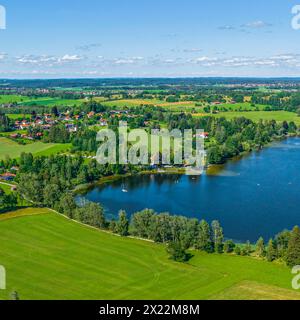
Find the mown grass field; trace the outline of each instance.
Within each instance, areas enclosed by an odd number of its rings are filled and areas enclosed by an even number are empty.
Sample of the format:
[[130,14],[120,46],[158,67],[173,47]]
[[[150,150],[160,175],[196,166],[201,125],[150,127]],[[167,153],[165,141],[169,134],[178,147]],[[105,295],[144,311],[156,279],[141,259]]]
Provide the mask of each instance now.
[[69,99],[49,98],[39,98],[37,99],[33,99],[22,103],[22,105],[27,106],[50,106],[48,107],[57,106],[68,106],[81,105],[85,100],[81,99],[77,99],[77,100],[73,99]]
[[1,245],[0,264],[5,266],[7,274],[7,290],[0,291],[0,299],[7,299],[12,291],[16,290],[22,299],[213,299],[300,299],[300,293],[291,289],[291,272],[287,267],[245,257],[222,255],[209,255],[193,251],[194,256],[188,264],[177,263],[168,259],[164,246],[141,240],[119,237],[78,224],[46,209],[34,209],[30,208],[0,216],[0,241]]
[[31,100],[31,98],[25,96],[17,95],[0,95],[0,104],[18,103],[25,102]]
[[51,143],[47,144],[40,142],[36,142],[25,145],[21,145],[7,138],[0,137],[0,159],[5,159],[7,155],[11,158],[19,158],[22,152],[31,153],[36,156],[45,155],[45,156],[49,155],[54,154],[68,150],[70,148],[70,144],[57,144]]
[[134,107],[144,105],[154,105],[163,103],[164,102],[159,100],[153,99],[148,99],[144,100],[140,99],[131,99],[125,100],[120,100],[106,101],[101,103],[104,105],[110,107]]
[[[300,125],[300,117],[298,117],[296,113],[285,111],[252,111],[250,112],[221,112],[217,114],[213,114],[213,116],[218,117],[224,117],[228,119],[231,119],[239,117],[244,117],[252,120],[256,122],[260,120],[274,120],[280,122],[286,121],[288,122],[293,121],[298,125]],[[193,116],[208,116],[211,114],[196,114]]]
[[22,119],[26,118],[29,119],[31,118],[31,115],[29,114],[5,114],[12,120]]
[[[138,99],[130,99],[126,100],[118,100],[101,102],[103,105],[111,107],[137,107],[143,105],[152,105],[165,108],[170,109],[173,111],[188,111],[193,108],[194,108],[196,104],[195,102],[187,101],[178,102],[170,103],[165,101],[154,99],[144,99],[146,100]],[[186,109],[189,108],[191,109]]]
[[254,107],[250,104],[252,103],[245,102],[243,103],[239,103],[233,104],[229,103],[223,104],[216,106],[219,108],[225,108],[226,110],[233,111],[255,111],[257,107],[260,111],[266,110],[264,109],[268,106],[264,105],[258,104]]
[[49,106],[51,107],[56,105],[57,106],[70,106],[83,104],[82,103],[86,100],[82,99],[64,99],[48,97],[44,97],[34,98],[26,96],[16,95],[0,95],[0,104],[3,104],[16,103],[20,105],[29,106],[35,106],[33,105],[42,106]]

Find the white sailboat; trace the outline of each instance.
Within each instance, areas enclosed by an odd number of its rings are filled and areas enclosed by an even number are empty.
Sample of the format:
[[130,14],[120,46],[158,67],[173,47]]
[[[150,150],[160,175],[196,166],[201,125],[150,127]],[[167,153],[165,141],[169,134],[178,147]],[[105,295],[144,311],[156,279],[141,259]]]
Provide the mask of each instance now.
[[128,193],[128,190],[126,189],[124,183],[122,186],[122,192],[124,193]]

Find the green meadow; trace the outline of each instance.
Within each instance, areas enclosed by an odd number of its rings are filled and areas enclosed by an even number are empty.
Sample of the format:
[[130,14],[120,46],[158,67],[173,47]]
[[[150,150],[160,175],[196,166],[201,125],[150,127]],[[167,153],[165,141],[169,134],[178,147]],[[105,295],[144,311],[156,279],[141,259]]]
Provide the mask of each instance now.
[[31,114],[7,114],[5,115],[9,117],[9,119],[14,120],[21,119],[25,119],[23,118],[29,119],[31,118]]
[[229,119],[242,116],[252,120],[256,122],[260,120],[274,120],[280,122],[286,121],[288,122],[293,121],[297,124],[299,125],[300,123],[300,117],[298,117],[296,113],[285,111],[255,111],[251,112],[226,112],[222,113],[222,112],[216,115],[218,117],[225,117]]
[[26,102],[32,99],[29,97],[18,95],[0,95],[0,104],[18,103]]
[[59,144],[49,143],[36,142],[25,145],[21,145],[7,138],[0,137],[0,159],[5,159],[7,155],[11,158],[19,158],[22,152],[31,153],[36,156],[47,155],[55,154],[61,152],[66,151],[70,148],[71,144]]
[[192,109],[196,104],[195,102],[187,101],[177,102],[173,102],[173,103],[160,100],[156,99],[129,99],[125,100],[119,100],[107,101],[101,102],[103,105],[111,107],[137,107],[143,105],[152,105],[156,106],[170,109],[173,111],[189,111],[185,108],[189,108]]
[[258,104],[254,105],[256,106],[252,106],[251,103],[245,102],[243,103],[239,103],[233,104],[229,103],[218,105],[218,109],[223,108],[224,108],[229,111],[256,111],[256,107],[259,111],[264,111],[267,106],[266,105]]
[[40,98],[17,95],[0,95],[0,104],[4,104],[15,103],[19,105],[28,106],[50,106],[48,107],[57,106],[70,106],[83,104],[82,103],[86,100],[82,99],[66,99],[47,97],[38,97]]
[[[247,112],[221,112],[217,114],[213,114],[213,116],[218,117],[224,117],[228,119],[231,119],[239,117],[244,117],[256,122],[260,121],[261,120],[274,120],[280,122],[286,121],[289,122],[293,121],[298,125],[300,125],[300,118],[296,113],[285,111],[251,111]],[[210,114],[195,114],[194,116],[198,117],[201,116],[210,116]]]
[[35,99],[22,103],[22,105],[27,106],[47,106],[51,107],[56,106],[69,106],[80,105],[86,100],[80,99],[68,99],[50,98],[37,98],[39,99]]
[[13,193],[12,192],[11,188],[13,188],[9,185],[10,183],[11,182],[5,183],[7,182],[0,182],[0,188],[7,194]]
[[153,99],[144,99],[146,100],[138,99],[129,99],[127,100],[117,100],[101,102],[104,105],[110,107],[134,107],[144,105],[154,105],[163,103],[164,102],[159,100]]
[[7,299],[12,291],[17,291],[21,299],[134,299],[274,299],[300,299],[300,293],[291,289],[291,270],[282,265],[274,264],[252,258],[227,255],[207,254],[191,251],[194,256],[187,264],[173,262],[169,260],[164,246],[150,242],[131,238],[123,238],[85,226],[67,219],[49,210],[28,208],[0,216],[0,239],[1,247],[0,264],[5,266],[7,274],[7,290],[0,291],[0,299]]

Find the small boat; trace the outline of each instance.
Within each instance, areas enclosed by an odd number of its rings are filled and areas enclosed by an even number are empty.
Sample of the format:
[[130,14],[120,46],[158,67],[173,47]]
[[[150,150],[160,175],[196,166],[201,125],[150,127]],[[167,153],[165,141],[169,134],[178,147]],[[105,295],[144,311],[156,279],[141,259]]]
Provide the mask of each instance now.
[[123,194],[124,193],[128,193],[128,190],[124,189],[122,189]]

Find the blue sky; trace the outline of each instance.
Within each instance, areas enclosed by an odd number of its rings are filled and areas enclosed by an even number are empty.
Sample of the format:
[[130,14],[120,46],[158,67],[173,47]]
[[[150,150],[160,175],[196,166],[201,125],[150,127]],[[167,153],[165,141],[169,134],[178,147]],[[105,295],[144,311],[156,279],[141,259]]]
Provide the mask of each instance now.
[[300,76],[300,30],[296,31],[291,26],[292,15],[291,10],[294,5],[300,4],[300,0],[184,0],[42,0],[0,0],[0,4],[6,8],[7,26],[5,30],[0,30],[0,78],[111,77],[171,77],[222,76]]

